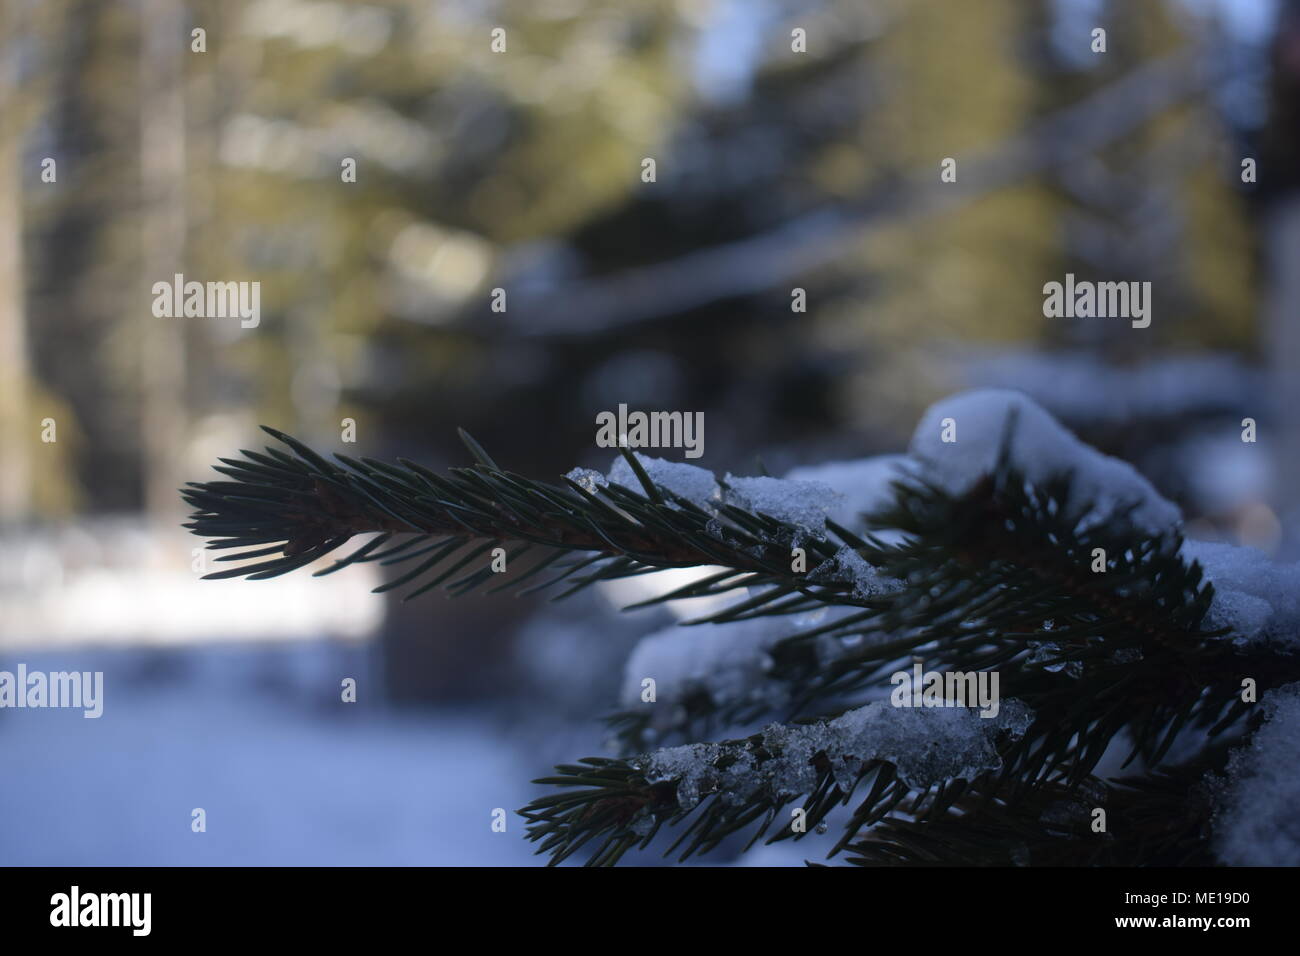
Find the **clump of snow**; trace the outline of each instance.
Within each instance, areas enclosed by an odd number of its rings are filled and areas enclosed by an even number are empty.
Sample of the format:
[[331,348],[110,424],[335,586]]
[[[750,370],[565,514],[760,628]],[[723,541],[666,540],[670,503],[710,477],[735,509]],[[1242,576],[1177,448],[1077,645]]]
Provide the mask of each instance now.
[[[883,455],[859,460],[796,468],[786,477],[725,475],[725,494],[712,472],[702,468],[635,453],[652,482],[712,513],[724,502],[750,512],[761,512],[807,533],[824,536],[827,517],[847,528],[864,528],[863,515],[883,510],[894,501],[893,481],[905,479],[915,464],[907,455]],[[640,493],[642,486],[627,461],[620,455],[605,476],[587,469],[574,469],[566,476],[592,492],[613,482]],[[722,525],[716,520],[709,525],[710,533],[720,536]]]
[[[712,472],[699,467],[634,453],[653,483],[707,511],[715,511],[724,502],[751,512],[762,512],[785,523],[814,534],[824,534],[826,516],[837,508],[843,496],[835,489],[824,482],[780,479],[767,476],[743,477],[726,474],[727,491],[725,495]],[[613,462],[607,477],[584,469],[575,469],[567,476],[590,490],[613,482],[640,493],[642,485],[626,459],[621,456]]]
[[589,492],[594,494],[599,488],[608,486],[608,481],[603,474],[592,469],[580,468],[574,468],[565,476]]
[[786,798],[810,793],[817,782],[817,770],[810,762],[819,752],[826,756],[837,783],[844,789],[853,786],[867,761],[878,759],[895,764],[900,778],[912,787],[923,788],[954,777],[967,779],[1002,766],[994,744],[999,731],[1021,736],[1032,722],[1032,712],[1018,701],[1005,701],[997,718],[981,718],[976,711],[963,708],[910,709],[893,707],[888,701],[877,701],[826,722],[792,726],[771,724],[760,733],[758,743],[698,743],[654,752],[632,761],[651,783],[676,781],[678,806],[688,810],[714,792],[727,804],[743,803],[757,797]]
[[904,582],[882,574],[851,547],[840,547],[833,558],[812,569],[808,575],[808,580],[815,583],[830,580],[851,580],[854,584],[853,596],[859,598],[868,598],[899,591],[904,587]]
[[620,701],[626,707],[640,706],[643,679],[652,678],[656,681],[656,700],[652,713],[661,730],[673,722],[675,706],[691,696],[704,693],[715,706],[753,701],[778,706],[788,700],[789,687],[766,679],[773,663],[769,651],[780,641],[858,611],[851,607],[821,607],[814,615],[776,616],[688,627],[671,626],[650,634],[640,641],[625,665]]
[[1245,746],[1230,757],[1226,784],[1218,795],[1218,810],[1215,823],[1215,843],[1218,856],[1225,865],[1266,866],[1300,866],[1300,775],[1296,769],[1300,764],[1300,683],[1292,683],[1269,692],[1261,702],[1267,720]]
[[1268,639],[1291,642],[1300,641],[1300,563],[1278,564],[1257,549],[1207,541],[1185,540],[1181,552],[1186,560],[1199,562],[1216,591],[1206,623],[1212,628],[1231,627],[1239,643],[1261,639]]
[[623,686],[620,698],[624,706],[636,706],[640,700],[643,680],[650,677],[656,681],[656,713],[671,711],[673,704],[695,694],[704,693],[715,703],[732,702],[746,698],[770,668],[769,647],[789,632],[778,627],[773,619],[757,618],[751,620],[687,627],[671,626],[646,636],[640,641],[625,665]]
[[[720,489],[712,472],[699,467],[644,455],[634,451],[637,460],[653,483],[692,503],[704,510],[713,510],[720,500]],[[642,492],[642,484],[626,459],[620,456],[613,462],[607,480],[636,492]]]
[[750,477],[737,477],[727,473],[725,481],[728,486],[727,502],[750,512],[761,512],[786,523],[819,535],[824,535],[826,518],[844,496],[825,482],[781,479],[766,476]]
[[828,512],[828,517],[844,528],[859,529],[864,527],[863,516],[880,512],[893,504],[895,497],[893,482],[905,479],[915,465],[910,456],[899,454],[875,456],[853,461],[832,462],[820,465],[799,467],[790,471],[786,477],[793,481],[814,481],[828,486],[840,493],[841,498]]
[[[1132,504],[1130,517],[1137,527],[1155,536],[1176,527],[1182,519],[1176,506],[1159,495],[1147,480],[1129,464],[1103,454],[1080,441],[1026,395],[1011,390],[989,389],[962,393],[940,401],[928,409],[918,425],[910,445],[911,454],[924,466],[927,476],[953,495],[963,494],[995,469],[1009,415],[1017,413],[1010,449],[1011,462],[1034,484],[1042,483],[1057,473],[1073,472],[1072,499],[1065,504],[1081,530],[1104,523]],[[947,425],[955,430],[955,441],[943,441]]]

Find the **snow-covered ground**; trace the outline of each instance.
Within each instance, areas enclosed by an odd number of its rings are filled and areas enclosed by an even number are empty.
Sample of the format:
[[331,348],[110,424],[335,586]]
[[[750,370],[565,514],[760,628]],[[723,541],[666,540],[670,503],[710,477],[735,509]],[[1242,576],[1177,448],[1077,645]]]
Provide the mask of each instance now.
[[[223,568],[219,560],[229,552],[205,550],[202,541],[181,529],[153,526],[140,517],[118,515],[0,534],[0,653],[24,653],[30,649],[165,646],[235,642],[334,639],[362,641],[379,633],[385,606],[369,592],[383,580],[376,565],[355,564],[330,577],[325,587],[306,572],[280,578],[272,589],[246,581],[203,581],[202,574]],[[330,567],[332,556],[313,564],[312,570]]]
[[[179,650],[10,655],[0,659],[0,670],[13,671],[21,660],[31,670],[103,670],[105,711],[99,719],[84,719],[80,710],[0,710],[0,760],[7,785],[0,789],[0,865],[538,865],[515,812],[539,789],[527,782],[545,769],[503,722],[487,713],[455,711],[399,715],[364,702],[375,697],[363,650],[326,641],[295,646],[257,645]],[[337,687],[345,675],[359,678],[359,703],[341,704]],[[492,810],[507,810],[507,833],[492,832]],[[191,832],[192,809],[206,811],[207,832]]]

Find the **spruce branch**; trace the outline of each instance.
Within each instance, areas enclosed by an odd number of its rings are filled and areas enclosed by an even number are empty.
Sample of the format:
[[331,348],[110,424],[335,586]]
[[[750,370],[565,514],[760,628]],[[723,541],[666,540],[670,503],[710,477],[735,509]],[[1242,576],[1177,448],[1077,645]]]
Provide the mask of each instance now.
[[[440,585],[455,596],[483,587],[496,576],[482,558],[490,548],[514,542],[509,562],[536,549],[542,557],[491,590],[542,578],[529,592],[567,582],[560,598],[592,583],[677,567],[718,566],[722,570],[642,604],[748,590],[746,597],[691,623],[726,624],[835,606],[842,612],[830,622],[799,631],[771,647],[768,679],[790,691],[783,719],[815,717],[824,728],[881,692],[890,671],[919,658],[932,670],[999,673],[1003,701],[1024,703],[1036,715],[1026,726],[997,738],[996,766],[911,782],[866,742],[842,752],[786,753],[781,724],[743,740],[701,745],[706,768],[702,794],[698,774],[667,772],[665,750],[617,759],[589,758],[539,782],[561,788],[524,808],[530,835],[556,864],[587,847],[589,863],[610,864],[666,828],[682,830],[668,851],[703,852],[751,826],[751,842],[772,831],[780,812],[798,798],[811,828],[871,782],[832,853],[852,846],[854,862],[989,861],[992,843],[1013,846],[1028,833],[1031,859],[1117,860],[1132,847],[1101,854],[1042,824],[1044,809],[1099,787],[1149,821],[1148,844],[1175,859],[1202,818],[1160,835],[1179,776],[1161,764],[1180,734],[1232,737],[1251,708],[1239,696],[1243,676],[1264,690],[1300,679],[1300,657],[1265,642],[1238,643],[1205,623],[1214,592],[1197,563],[1184,561],[1178,533],[1146,534],[1118,507],[1099,520],[1081,521],[1069,472],[1031,484],[1007,454],[1012,421],[996,469],[968,490],[957,495],[917,474],[894,483],[894,504],[868,523],[902,532],[892,543],[827,522],[822,535],[727,501],[707,510],[653,481],[634,456],[623,452],[641,488],[538,482],[504,470],[467,435],[462,435],[477,464],[440,475],[402,458],[397,464],[337,455],[333,464],[288,435],[265,429],[285,446],[220,461],[225,480],[190,484],[181,492],[195,510],[188,525],[227,561],[252,561],[207,576],[264,579],[310,564],[360,535],[375,535],[317,575],[368,560],[407,568],[377,591],[409,586],[408,599]],[[758,718],[764,705],[697,696],[685,701],[675,733],[698,741],[702,727]],[[1129,784],[1099,784],[1093,773],[1104,752],[1122,735],[1146,769]],[[645,739],[645,715],[631,710],[613,718],[629,754]],[[760,777],[781,765],[802,785],[742,785],[731,769],[738,765]],[[811,571],[792,571],[791,547],[807,549]],[[893,587],[864,591],[858,565]],[[799,838],[782,825],[770,839]]]
[[[871,637],[829,666],[807,651],[812,631],[777,644],[771,677],[803,690],[802,704],[868,690],[912,654],[943,671],[999,670],[1004,695],[1026,702],[1039,717],[1002,755],[1006,765],[1000,777],[977,780],[949,817],[873,816],[871,803],[855,815],[837,849],[866,828],[850,862],[1015,862],[1004,853],[1020,845],[1034,861],[1080,865],[1129,861],[1204,862],[1209,803],[1189,795],[1188,771],[1158,767],[1181,731],[1198,730],[1213,738],[1239,725],[1252,708],[1240,696],[1242,677],[1251,676],[1265,689],[1300,678],[1300,657],[1269,645],[1238,645],[1204,623],[1214,593],[1197,564],[1182,560],[1180,535],[1144,536],[1118,515],[1085,529],[1064,515],[1072,490],[1068,474],[1035,488],[1004,462],[999,472],[958,500],[921,480],[898,486],[897,507],[873,520],[909,531],[909,543],[875,553],[881,572],[909,581],[905,591],[849,629]],[[1151,770],[1105,789],[1139,837],[1135,842],[1079,841],[1081,822],[1075,815],[1063,833],[1043,826],[1042,813],[1099,785],[1091,773],[1114,739],[1122,734],[1131,740],[1128,762],[1140,757]],[[688,718],[678,727],[684,739],[695,739],[704,720],[754,716],[695,697],[683,702]],[[647,726],[633,710],[614,719],[629,741]],[[557,820],[539,830],[550,847],[572,846],[573,836],[558,837]],[[1105,572],[1089,571],[1097,547],[1107,554]]]
[[[1222,770],[1230,748],[1215,745],[1192,761],[1140,775],[1107,781],[1091,776],[1072,787],[1060,782],[1043,783],[1018,799],[1013,781],[1003,778],[970,787],[943,812],[922,818],[895,816],[885,818],[847,849],[846,862],[864,866],[994,865],[1007,866],[1207,866],[1213,863],[1207,840],[1214,806],[1206,775]],[[1094,829],[1096,809],[1106,811],[1107,830]]]
[[[726,504],[716,516],[651,481],[633,455],[624,453],[644,484],[640,492],[613,483],[591,491],[567,477],[562,485],[532,480],[500,469],[468,435],[462,435],[478,462],[471,468],[452,468],[443,476],[403,458],[396,464],[335,454],[335,465],[289,435],[263,427],[290,450],[241,451],[243,458],[222,458],[215,469],[232,480],[189,483],[180,493],[195,510],[185,527],[211,540],[207,548],[235,552],[216,559],[221,562],[267,559],[207,574],[207,578],[271,578],[310,564],[361,534],[378,535],[317,574],[327,574],[357,562],[414,565],[377,591],[412,585],[411,598],[441,584],[454,594],[465,594],[492,579],[492,571],[472,565],[488,548],[514,541],[522,543],[517,555],[539,548],[545,555],[524,574],[530,578],[567,554],[586,554],[536,589],[573,578],[563,596],[598,581],[647,573],[657,569],[721,565],[729,571],[655,599],[723,594],[743,588],[769,587],[764,599],[725,610],[717,619],[730,620],[745,614],[784,613],[829,602],[874,606],[880,601],[855,596],[851,575],[826,575],[815,583],[790,570],[789,543],[803,532],[774,518]],[[802,544],[824,563],[841,547],[826,538],[810,538]]]
[[[1300,659],[1277,648],[1237,645],[1204,623],[1214,593],[1198,564],[1183,561],[1179,534],[1145,535],[1128,522],[1122,509],[1105,521],[1081,528],[1066,506],[1074,494],[1068,473],[1034,487],[1004,459],[997,472],[956,498],[918,476],[895,484],[895,506],[870,518],[872,524],[908,532],[905,544],[862,548],[881,574],[907,584],[885,604],[784,639],[768,650],[773,662],[765,680],[784,689],[776,698],[791,700],[785,720],[863,694],[916,657],[935,670],[966,672],[997,669],[1003,695],[1020,699],[1051,719],[1025,741],[1023,771],[1034,774],[1066,764],[1077,780],[1086,775],[1114,736],[1125,731],[1134,737],[1132,758],[1158,764],[1182,728],[1199,727],[1222,733],[1251,709],[1239,697],[1242,677],[1254,677],[1263,689],[1300,678]],[[762,712],[750,699],[732,702],[696,695],[682,702],[673,736],[696,740],[705,727],[753,719]],[[618,713],[609,720],[630,752],[650,742],[645,709]],[[855,638],[827,659],[826,642]],[[1104,572],[1091,571],[1098,549],[1106,555]]]
[[[529,823],[528,834],[554,866],[591,844],[586,865],[612,865],[633,848],[646,849],[664,827],[680,830],[663,855],[679,852],[679,861],[716,848],[726,837],[749,831],[747,848],[769,833],[768,843],[801,838],[816,830],[836,807],[849,804],[856,794],[864,794],[832,855],[842,850],[857,833],[897,810],[923,816],[942,814],[964,793],[969,783],[985,781],[996,772],[1009,743],[1020,732],[1022,715],[1003,723],[987,723],[973,714],[959,715],[955,723],[942,723],[930,712],[912,714],[907,736],[930,724],[933,732],[923,759],[910,758],[907,767],[875,751],[897,747],[898,739],[890,733],[901,712],[878,704],[850,712],[839,719],[789,727],[774,724],[748,738],[690,746],[623,759],[589,758],[533,782],[563,788],[560,792],[538,798],[520,811]],[[801,814],[782,812],[802,797]]]

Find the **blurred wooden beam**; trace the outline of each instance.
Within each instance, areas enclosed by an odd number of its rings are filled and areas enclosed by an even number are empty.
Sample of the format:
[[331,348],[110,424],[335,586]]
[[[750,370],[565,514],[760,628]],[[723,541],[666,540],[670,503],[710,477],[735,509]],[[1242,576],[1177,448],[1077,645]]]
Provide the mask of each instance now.
[[1211,54],[1191,49],[1144,65],[1079,103],[1051,115],[1020,134],[961,160],[960,181],[943,185],[938,178],[938,160],[901,181],[883,186],[852,209],[818,211],[753,237],[692,252],[669,261],[627,270],[608,277],[577,281],[534,294],[525,288],[512,292],[509,314],[474,314],[466,327],[488,334],[500,320],[509,321],[511,334],[539,337],[594,334],[688,311],[729,297],[754,294],[790,284],[808,271],[832,264],[855,251],[872,232],[916,220],[953,213],[989,195],[1055,169],[1120,140],[1163,111],[1201,92],[1211,77],[1199,65]]

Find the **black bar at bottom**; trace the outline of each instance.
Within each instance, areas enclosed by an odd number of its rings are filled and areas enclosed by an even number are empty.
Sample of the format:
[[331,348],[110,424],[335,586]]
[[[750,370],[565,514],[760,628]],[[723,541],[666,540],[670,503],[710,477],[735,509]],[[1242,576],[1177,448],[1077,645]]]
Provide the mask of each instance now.
[[315,940],[331,946],[472,923],[495,934],[509,928],[545,946],[580,926],[585,934],[605,923],[614,932],[645,934],[686,932],[685,917],[719,922],[716,931],[759,932],[772,918],[800,930],[848,932],[864,942],[897,934],[920,941],[999,941],[1200,935],[1224,941],[1258,929],[1289,935],[1297,916],[1292,902],[1296,871],[1287,869],[867,869],[847,867],[756,873],[757,868],[682,867],[674,871],[628,868],[597,874],[575,868],[441,871],[411,868],[328,869],[169,868],[13,868],[0,871],[0,921],[7,940],[75,935],[80,942],[140,938],[205,942],[285,939],[300,944]]

